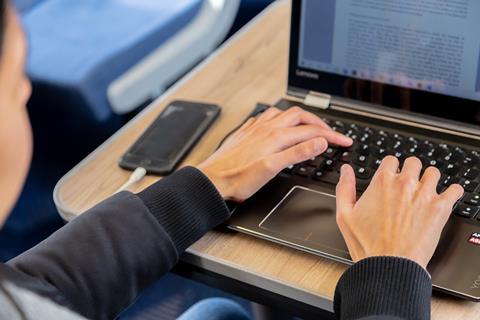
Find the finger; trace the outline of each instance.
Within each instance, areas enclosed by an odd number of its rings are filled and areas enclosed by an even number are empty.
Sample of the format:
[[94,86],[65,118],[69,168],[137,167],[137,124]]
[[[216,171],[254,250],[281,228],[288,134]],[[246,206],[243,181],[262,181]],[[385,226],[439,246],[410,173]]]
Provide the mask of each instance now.
[[321,137],[325,138],[329,144],[333,144],[343,146],[347,146],[351,145],[352,141],[348,138],[343,135],[336,132],[332,130],[323,128],[315,125],[303,125],[284,129],[276,129],[281,131],[281,139],[278,139],[278,136],[275,136],[276,142],[282,144],[281,148],[286,148],[310,139]]
[[389,172],[397,174],[399,167],[399,161],[396,157],[392,156],[386,156],[382,161],[377,171],[377,173],[381,171]]
[[401,174],[407,176],[412,177],[417,180],[419,180],[421,171],[422,169],[422,163],[418,158],[414,157],[408,157],[404,162]]
[[257,123],[263,123],[272,119],[282,113],[283,112],[279,109],[275,107],[271,107],[269,108],[257,117]]
[[348,212],[352,210],[356,202],[356,185],[355,174],[353,168],[349,165],[343,165],[341,169],[341,176],[336,188],[336,193],[337,213]]
[[439,170],[435,167],[428,167],[425,171],[420,181],[422,188],[423,188],[431,192],[436,192],[436,189],[439,181],[441,177],[441,174]]
[[272,124],[276,127],[283,128],[296,126],[300,124],[307,124],[320,126],[326,129],[331,129],[326,123],[317,116],[298,107],[293,107],[280,114],[273,119],[272,120]]
[[323,138],[314,138],[291,147],[287,149],[269,156],[267,159],[279,167],[274,167],[274,170],[280,171],[287,167],[313,158],[324,152],[328,146],[328,142]]
[[464,191],[463,187],[458,184],[452,184],[442,193],[440,194],[440,198],[444,201],[450,206],[453,207],[456,202],[460,199],[461,199],[464,193]]

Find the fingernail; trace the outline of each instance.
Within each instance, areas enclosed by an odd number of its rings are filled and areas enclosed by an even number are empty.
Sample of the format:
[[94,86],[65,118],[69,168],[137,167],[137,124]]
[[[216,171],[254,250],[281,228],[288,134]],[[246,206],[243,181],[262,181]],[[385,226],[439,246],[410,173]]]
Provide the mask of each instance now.
[[315,141],[315,145],[314,147],[316,152],[318,153],[322,152],[324,147],[325,141],[325,140],[321,138],[316,140]]

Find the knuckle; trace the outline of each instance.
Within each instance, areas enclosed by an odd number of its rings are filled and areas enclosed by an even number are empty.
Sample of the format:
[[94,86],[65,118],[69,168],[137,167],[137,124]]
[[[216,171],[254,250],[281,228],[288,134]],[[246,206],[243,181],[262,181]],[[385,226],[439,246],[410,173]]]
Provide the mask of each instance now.
[[416,179],[410,176],[404,175],[403,175],[398,178],[398,182],[400,186],[406,189],[409,189],[415,187],[415,186],[418,182]]
[[303,109],[297,106],[293,106],[295,107],[291,107],[289,110],[290,112],[295,114],[302,113],[303,111]]
[[440,199],[436,199],[432,204],[432,209],[434,212],[434,214],[437,213],[444,211],[448,211],[446,209],[450,207],[449,205]]
[[283,138],[284,134],[282,130],[280,129],[272,129],[270,133],[270,138],[276,141],[277,141]]
[[267,158],[265,158],[261,160],[261,167],[266,171],[269,173],[275,174],[276,172],[276,167],[275,162]]
[[267,116],[273,115],[280,112],[281,111],[277,108],[275,107],[271,107],[269,108],[263,113]]
[[392,178],[392,174],[388,171],[383,169],[379,169],[377,172],[377,176],[379,181],[383,183],[391,179]]
[[281,129],[274,129],[272,133],[273,138],[277,141],[282,140],[285,136],[285,131],[284,131]]
[[309,156],[313,153],[314,153],[315,149],[315,144],[312,142],[308,143],[305,143],[301,145],[300,146],[300,152],[304,157],[308,157]]
[[259,135],[265,136],[265,134],[269,134],[268,129],[268,128],[263,125],[259,125],[259,126],[252,127],[251,133],[255,136],[261,136]]
[[338,210],[337,209],[336,219],[337,225],[341,227],[343,227],[345,224],[345,216],[343,212],[344,211]]
[[296,106],[292,107],[287,111],[291,116],[293,116],[295,118],[299,118],[304,111],[300,107]]
[[270,112],[277,112],[281,111],[281,110],[274,106],[270,106],[272,107],[269,107],[267,111]]

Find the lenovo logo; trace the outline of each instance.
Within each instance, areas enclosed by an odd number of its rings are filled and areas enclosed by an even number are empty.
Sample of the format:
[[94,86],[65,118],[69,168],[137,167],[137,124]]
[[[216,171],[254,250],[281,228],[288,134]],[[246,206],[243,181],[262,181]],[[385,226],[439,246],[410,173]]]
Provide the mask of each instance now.
[[303,77],[317,80],[319,79],[319,75],[315,73],[309,72],[302,70],[297,69],[296,71],[296,75],[300,77]]

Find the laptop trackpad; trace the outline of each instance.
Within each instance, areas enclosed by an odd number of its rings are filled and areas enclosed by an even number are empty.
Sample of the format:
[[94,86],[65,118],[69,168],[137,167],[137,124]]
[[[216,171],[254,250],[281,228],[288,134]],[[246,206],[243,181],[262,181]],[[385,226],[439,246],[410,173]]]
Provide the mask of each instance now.
[[287,195],[266,217],[260,224],[261,228],[278,233],[287,237],[311,244],[311,249],[321,251],[326,248],[326,253],[333,254],[337,252],[343,256],[348,254],[348,250],[336,223],[336,210],[335,197],[331,195],[302,187],[295,186]]

